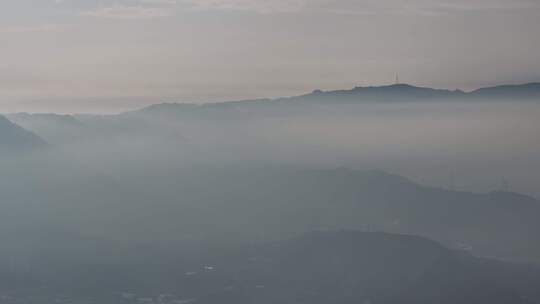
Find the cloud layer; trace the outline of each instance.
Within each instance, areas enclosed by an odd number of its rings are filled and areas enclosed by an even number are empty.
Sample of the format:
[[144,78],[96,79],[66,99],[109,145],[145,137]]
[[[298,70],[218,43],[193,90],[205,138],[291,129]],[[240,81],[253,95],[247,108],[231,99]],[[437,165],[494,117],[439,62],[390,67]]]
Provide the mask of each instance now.
[[522,9],[540,9],[540,2],[532,0],[478,0],[474,1],[458,0],[388,0],[384,1],[376,0],[250,0],[127,0],[114,2],[111,6],[101,7],[93,11],[87,12],[84,15],[125,19],[141,19],[170,16],[176,11],[181,9],[210,10],[229,10],[250,11],[260,13],[273,13],[315,11],[331,13],[364,14],[397,13],[402,14],[436,14],[469,11],[496,10],[500,11]]
[[169,9],[160,7],[131,6],[112,6],[110,7],[105,7],[90,11],[86,11],[81,13],[82,16],[97,17],[101,18],[116,19],[129,20],[152,19],[173,16],[173,12]]

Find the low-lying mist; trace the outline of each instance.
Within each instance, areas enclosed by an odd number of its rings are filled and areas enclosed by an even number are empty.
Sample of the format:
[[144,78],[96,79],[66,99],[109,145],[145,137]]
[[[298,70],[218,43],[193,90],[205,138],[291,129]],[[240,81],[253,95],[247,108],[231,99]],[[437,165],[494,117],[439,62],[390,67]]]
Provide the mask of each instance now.
[[197,164],[223,165],[240,164],[245,166],[266,164],[304,166],[321,168],[344,167],[362,169],[378,169],[406,176],[424,184],[466,191],[482,192],[505,189],[540,196],[537,185],[540,178],[540,125],[537,120],[540,114],[540,105],[526,102],[475,102],[454,100],[446,102],[411,102],[349,104],[318,104],[306,106],[272,106],[263,104],[249,107],[209,107],[195,111],[180,105],[164,113],[157,111],[141,111],[109,116],[92,116],[76,117],[78,124],[74,126],[39,124],[30,120],[14,120],[53,144],[49,154],[62,159],[72,159],[78,166],[108,170],[123,166],[128,170],[151,167],[167,168]]
[[[100,299],[101,303],[139,303],[137,298],[121,298],[134,293],[172,293],[180,303],[217,303],[227,296],[214,288],[239,296],[255,296],[268,284],[278,299],[303,290],[309,294],[311,278],[315,277],[329,298],[343,293],[324,283],[324,277],[348,273],[344,268],[393,263],[391,269],[380,274],[374,265],[370,274],[350,276],[371,289],[354,297],[379,299],[376,289],[394,290],[393,278],[404,273],[419,273],[410,284],[434,285],[426,270],[446,272],[450,264],[457,277],[471,277],[488,287],[496,276],[510,293],[535,297],[538,271],[476,260],[470,254],[502,260],[540,262],[540,240],[536,232],[540,229],[540,208],[538,188],[540,157],[540,105],[532,102],[440,100],[427,102],[391,102],[371,103],[259,101],[208,105],[164,104],[115,115],[10,114],[0,127],[11,139],[12,148],[0,150],[0,235],[3,241],[0,262],[6,292],[24,296],[47,295],[31,303],[50,303],[48,296],[62,294],[78,299]],[[295,288],[281,283],[281,272],[299,280]],[[367,245],[372,251],[361,259],[350,257],[345,248],[364,253]],[[491,300],[490,288],[474,290],[473,296]],[[424,296],[439,285],[405,296],[396,291],[397,298]],[[341,266],[324,265],[327,255],[336,256]],[[421,239],[370,233],[374,231],[397,234],[418,235]],[[423,262],[442,257],[445,262],[435,267]],[[405,257],[392,255],[396,246],[411,254]],[[513,276],[524,278],[517,287],[508,283]],[[461,286],[460,281],[440,282],[441,286]],[[231,298],[225,303],[249,303],[243,298]],[[339,231],[334,233],[304,236],[313,231]],[[234,289],[260,280],[259,287]],[[301,265],[307,268],[298,274],[289,265]],[[323,265],[319,273],[310,275],[314,264]],[[475,275],[490,271],[495,273],[482,278]],[[422,238],[433,239],[447,248]],[[432,294],[437,299],[450,297]],[[262,294],[262,300],[274,299]]]

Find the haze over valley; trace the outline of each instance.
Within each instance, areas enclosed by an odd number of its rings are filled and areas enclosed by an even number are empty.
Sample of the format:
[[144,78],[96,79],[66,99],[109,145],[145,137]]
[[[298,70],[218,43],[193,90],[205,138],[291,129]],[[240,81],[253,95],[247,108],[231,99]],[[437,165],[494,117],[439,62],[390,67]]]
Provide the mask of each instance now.
[[0,304],[533,304],[540,304],[540,93],[540,1],[534,0],[10,0],[0,0]]
[[[456,295],[443,290],[432,295],[433,286],[382,297],[375,290],[395,288],[390,278],[364,285],[363,280],[372,281],[374,273],[339,286],[324,285],[321,295],[310,294],[304,274],[269,274],[262,261],[253,270],[245,250],[285,240],[298,247],[314,231],[339,231],[322,235],[322,241],[308,246],[325,246],[325,242],[345,242],[342,246],[372,246],[355,241],[353,230],[382,244],[395,236],[371,233],[377,231],[432,239],[448,249],[446,255],[466,256],[465,265],[472,263],[472,255],[493,261],[479,263],[497,273],[498,283],[491,282],[492,277],[479,277],[474,284],[510,284],[509,270],[527,278],[525,286],[510,286],[497,296],[480,288],[459,296],[466,303],[475,303],[479,299],[496,299],[502,303],[519,302],[518,297],[538,297],[531,288],[540,282],[537,270],[519,265],[540,262],[539,230],[540,204],[536,197],[540,143],[537,139],[540,89],[537,84],[480,90],[483,94],[433,90],[401,84],[330,92],[315,91],[298,97],[205,104],[157,104],[142,109],[111,115],[74,115],[14,113],[2,117],[2,219],[4,246],[3,257],[8,297],[21,297],[26,304],[49,300],[51,295],[72,299],[131,303],[146,297],[134,294],[173,294],[168,301],[186,301],[178,298],[181,293],[197,302],[291,301],[290,296],[305,293],[303,301],[341,301],[348,297],[380,302],[451,301]],[[329,253],[346,266],[374,262],[370,259],[349,261],[338,246]],[[415,259],[427,254],[404,237],[402,241]],[[296,258],[278,250],[279,257],[263,257],[270,263],[291,263],[279,260]],[[346,284],[361,284],[366,290],[357,294],[343,293]],[[325,277],[339,271],[331,265],[316,271]],[[294,279],[301,285],[284,289],[282,279]],[[474,266],[475,262],[455,275],[468,277]],[[423,286],[428,278],[420,275],[410,283]],[[319,248],[303,258],[319,260]],[[125,282],[126,271],[139,273]],[[172,258],[183,262],[170,270]],[[445,270],[423,265],[436,273]],[[385,275],[398,275],[392,267]],[[240,268],[249,267],[239,274],[232,267]],[[495,260],[504,261],[509,266],[499,266]],[[230,275],[241,279],[232,283]],[[91,264],[96,272],[87,272]]]

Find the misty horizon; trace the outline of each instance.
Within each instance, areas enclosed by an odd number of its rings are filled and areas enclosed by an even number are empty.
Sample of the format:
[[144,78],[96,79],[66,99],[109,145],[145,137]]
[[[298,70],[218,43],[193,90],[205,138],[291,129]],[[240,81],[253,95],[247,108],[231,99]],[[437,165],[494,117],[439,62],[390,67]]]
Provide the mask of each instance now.
[[[56,111],[48,105],[46,107],[54,110],[34,111],[25,110],[26,103],[21,103],[23,108],[19,111],[0,111],[0,113],[9,114],[21,113],[44,114],[63,114],[67,115],[82,114],[95,114],[112,115],[137,110],[154,105],[161,104],[185,104],[208,105],[224,103],[257,101],[264,100],[269,101],[286,98],[292,98],[301,96],[319,91],[328,93],[352,90],[356,88],[382,88],[400,85],[411,86],[417,88],[425,88],[458,92],[463,93],[473,93],[479,90],[490,88],[495,88],[507,86],[517,86],[534,85],[540,82],[529,81],[521,83],[501,83],[488,86],[472,88],[468,90],[459,88],[433,87],[412,84],[405,82],[399,82],[377,85],[356,85],[350,88],[336,88],[326,89],[314,88],[308,91],[298,92],[297,94],[288,96],[283,95],[269,96],[242,97],[235,99],[204,100],[200,101],[191,101],[187,100],[183,101],[170,98],[158,99],[154,100],[138,97],[126,97],[118,99],[109,100],[106,98],[96,100],[108,100],[108,103],[113,107],[124,101],[128,101],[133,104],[141,104],[132,108],[120,108],[113,111],[109,110],[103,112],[89,109],[75,112]],[[95,100],[82,101],[82,104],[92,107],[91,103],[95,102]],[[71,98],[69,102],[74,102]]]
[[540,304],[540,51],[540,0],[4,0],[0,2],[0,268],[0,304],[521,304]]
[[397,72],[404,82],[430,87],[468,90],[500,84],[540,81],[538,52],[540,41],[536,32],[540,6],[536,0],[482,0],[478,1],[412,0],[405,5],[399,0],[374,1],[370,0],[268,0],[178,0],[172,1],[148,0],[8,0],[0,4],[0,38],[4,45],[0,70],[0,112],[116,112],[142,107],[151,103],[174,101],[205,102],[299,95],[315,89],[330,90],[360,85],[393,83]]

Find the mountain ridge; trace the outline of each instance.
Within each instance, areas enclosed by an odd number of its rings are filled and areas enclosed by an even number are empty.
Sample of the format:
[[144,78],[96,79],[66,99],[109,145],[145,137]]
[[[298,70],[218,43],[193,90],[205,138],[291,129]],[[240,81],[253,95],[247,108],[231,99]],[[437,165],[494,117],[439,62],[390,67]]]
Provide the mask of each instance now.
[[0,154],[9,154],[30,151],[45,146],[46,142],[36,134],[14,123],[4,116],[0,114]]
[[[299,101],[314,100],[329,97],[348,98],[358,102],[381,101],[396,101],[400,99],[407,101],[418,99],[444,99],[449,100],[460,98],[467,100],[476,100],[488,98],[502,99],[501,98],[540,99],[540,81],[521,84],[508,84],[484,87],[469,91],[458,89],[443,89],[419,86],[404,83],[376,86],[357,86],[350,89],[324,90],[316,89],[309,93],[294,96],[270,98],[258,98],[199,103],[191,102],[168,102],[156,103],[137,109],[111,114],[77,114],[35,113],[25,112],[9,113],[3,114],[10,118],[29,118],[34,117],[42,119],[47,118],[47,116],[66,119],[76,122],[78,117],[104,117],[166,110],[170,111],[179,109],[193,111],[208,109],[229,108],[233,106],[257,105],[275,103],[284,103],[292,101]],[[372,99],[370,100],[354,100],[359,97]]]
[[[171,102],[153,104],[140,109],[121,113],[122,114],[142,113],[163,110],[179,110],[180,107],[194,111],[206,109],[214,109],[241,105],[246,106],[277,104],[296,102],[315,101],[325,101],[334,102],[338,101],[357,102],[400,101],[416,101],[432,99],[439,100],[453,100],[457,99],[472,100],[493,99],[516,98],[530,100],[540,100],[540,82],[531,82],[531,83],[512,85],[504,85],[480,88],[472,91],[442,89],[438,89],[427,87],[416,86],[404,83],[379,86],[358,86],[351,89],[334,90],[326,91],[317,89],[309,93],[301,95],[287,97],[269,98],[249,99],[233,101],[213,102],[209,103]],[[325,100],[333,97],[336,100]]]

